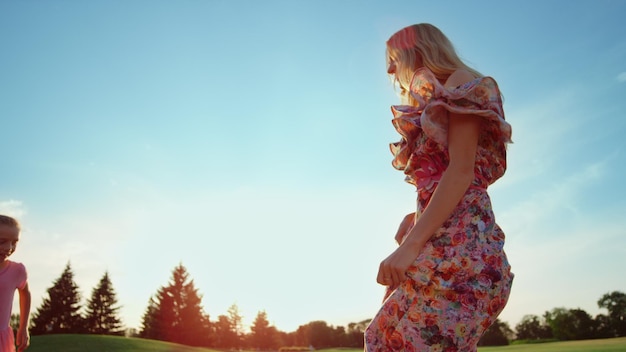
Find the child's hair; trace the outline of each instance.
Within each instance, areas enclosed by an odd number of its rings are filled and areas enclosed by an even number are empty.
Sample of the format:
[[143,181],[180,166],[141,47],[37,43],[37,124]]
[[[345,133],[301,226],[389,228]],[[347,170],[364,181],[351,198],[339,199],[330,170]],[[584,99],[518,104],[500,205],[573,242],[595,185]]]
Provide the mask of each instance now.
[[[392,61],[396,62],[397,70],[393,76],[394,81],[404,87],[408,87],[415,71],[422,66],[428,68],[440,82],[445,82],[452,73],[459,69],[464,69],[470,72],[477,78],[482,76],[482,74],[466,65],[459,57],[449,39],[436,27],[427,23],[422,23],[406,27],[393,34],[387,42],[386,51],[388,64]],[[407,98],[412,101],[410,94]]]
[[9,216],[3,215],[0,214],[0,225],[12,226],[20,230],[20,226],[18,221],[15,219]]

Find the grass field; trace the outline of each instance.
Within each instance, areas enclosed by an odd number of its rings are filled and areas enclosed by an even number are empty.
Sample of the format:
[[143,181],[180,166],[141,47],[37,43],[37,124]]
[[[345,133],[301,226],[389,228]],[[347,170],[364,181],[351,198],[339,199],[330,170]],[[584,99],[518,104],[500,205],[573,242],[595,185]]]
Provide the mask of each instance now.
[[[581,341],[556,342],[537,344],[528,344],[512,345],[500,347],[482,347],[477,350],[480,352],[571,352],[626,352],[626,338],[616,338],[612,339],[587,340]],[[331,349],[322,351],[326,352],[362,352],[362,350],[350,349]]]
[[[219,352],[211,349],[195,348],[151,340],[110,336],[86,335],[46,335],[42,336],[33,336],[31,346],[27,352]],[[479,352],[597,352],[626,352],[626,338],[609,339],[533,344],[513,345],[501,347],[485,347],[479,348]],[[328,352],[362,352],[358,349],[328,349],[319,351]]]
[[54,335],[33,336],[31,339],[31,345],[27,352],[218,352],[214,350],[189,347],[175,344],[151,340],[135,338],[129,338],[113,336],[85,335],[60,334]]
[[556,342],[538,344],[527,344],[513,345],[502,347],[487,347],[479,348],[479,352],[558,352],[562,351],[567,352],[571,351],[574,352],[626,352],[626,338],[615,338],[611,339],[586,340],[580,341]]

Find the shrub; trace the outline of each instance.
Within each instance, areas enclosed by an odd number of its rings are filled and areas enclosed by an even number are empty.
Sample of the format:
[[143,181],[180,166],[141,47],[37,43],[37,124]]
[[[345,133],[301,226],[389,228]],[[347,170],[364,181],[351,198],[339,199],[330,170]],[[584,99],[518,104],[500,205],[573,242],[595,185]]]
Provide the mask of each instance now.
[[542,343],[557,342],[560,340],[553,338],[549,338],[551,339],[527,339],[515,340],[511,342],[512,345],[525,344],[535,344]]

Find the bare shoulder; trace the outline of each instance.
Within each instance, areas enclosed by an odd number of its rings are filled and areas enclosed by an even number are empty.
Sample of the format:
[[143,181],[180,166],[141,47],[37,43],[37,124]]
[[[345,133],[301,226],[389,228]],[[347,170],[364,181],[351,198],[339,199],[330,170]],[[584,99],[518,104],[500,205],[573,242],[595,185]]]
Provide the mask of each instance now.
[[447,88],[455,88],[466,83],[471,81],[477,78],[474,74],[467,70],[463,69],[458,69],[451,74],[447,80],[444,85]]

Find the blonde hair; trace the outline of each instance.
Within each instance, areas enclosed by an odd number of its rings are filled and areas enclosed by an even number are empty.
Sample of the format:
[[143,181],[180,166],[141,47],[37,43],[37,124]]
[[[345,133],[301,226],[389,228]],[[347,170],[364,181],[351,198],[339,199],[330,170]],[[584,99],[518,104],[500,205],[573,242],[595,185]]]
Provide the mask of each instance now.
[[20,226],[18,221],[15,219],[9,216],[4,215],[0,215],[0,225],[10,226],[20,230]]
[[[460,59],[449,39],[436,27],[426,22],[405,27],[392,35],[386,44],[387,64],[395,63],[396,67],[395,73],[391,73],[394,83],[399,84],[403,91],[408,89],[415,70],[421,67],[427,67],[443,85],[451,74],[459,69],[464,69],[470,72],[477,78],[482,76],[482,74],[468,66]],[[413,105],[413,100],[410,96],[405,94],[405,98]]]

